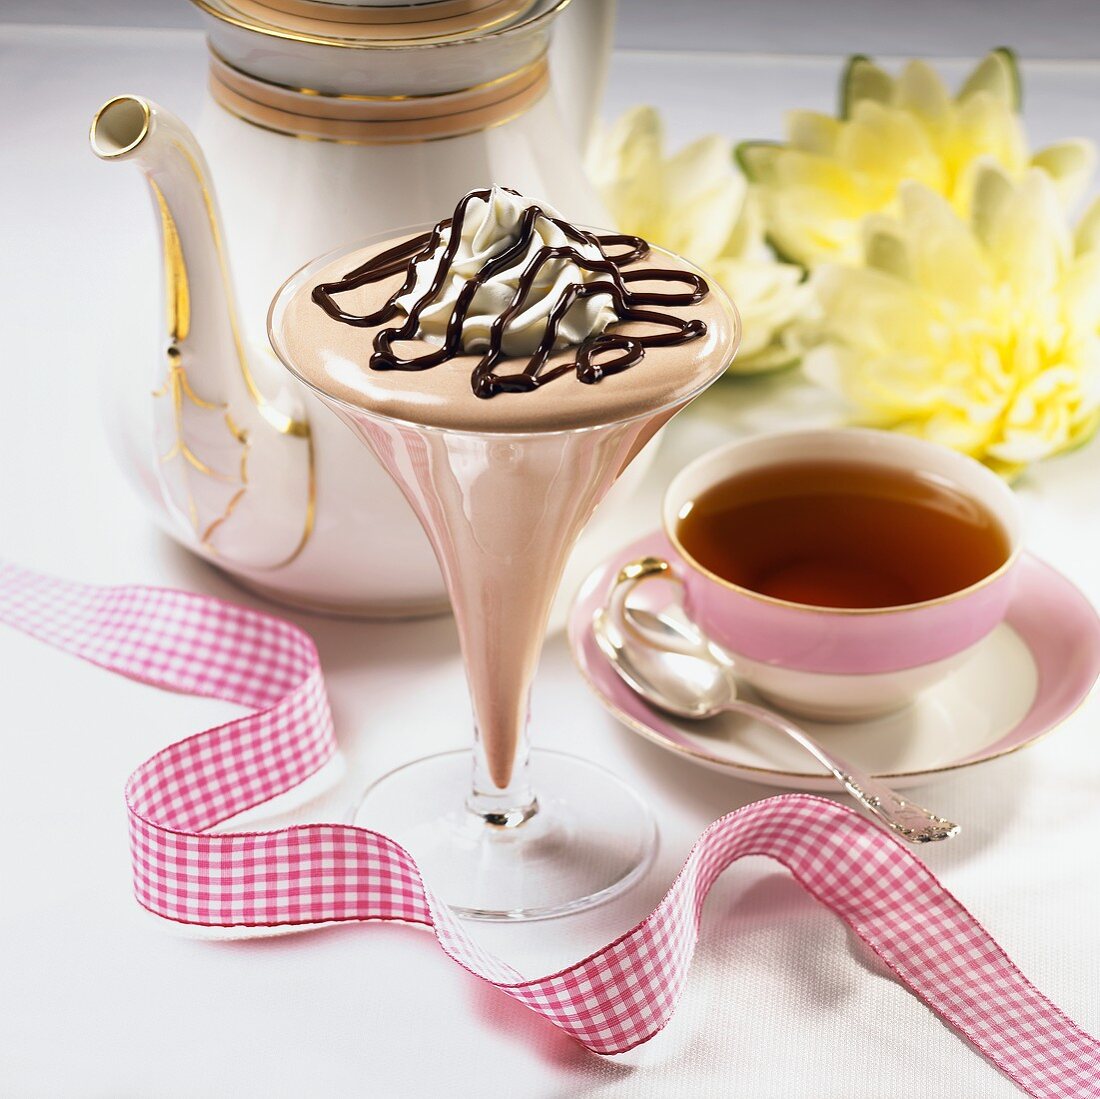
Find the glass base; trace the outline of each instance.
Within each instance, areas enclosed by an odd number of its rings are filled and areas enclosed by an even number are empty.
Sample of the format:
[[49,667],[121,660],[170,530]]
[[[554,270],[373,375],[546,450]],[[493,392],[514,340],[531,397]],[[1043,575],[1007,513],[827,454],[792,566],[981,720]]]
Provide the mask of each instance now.
[[539,809],[530,818],[512,826],[492,825],[465,807],[474,763],[470,750],[432,755],[394,770],[367,789],[353,816],[353,824],[385,833],[413,854],[431,891],[463,917],[486,920],[532,920],[562,915],[599,905],[633,886],[649,868],[657,849],[655,819],[636,793],[605,768],[569,754],[535,749],[531,754],[531,777]]

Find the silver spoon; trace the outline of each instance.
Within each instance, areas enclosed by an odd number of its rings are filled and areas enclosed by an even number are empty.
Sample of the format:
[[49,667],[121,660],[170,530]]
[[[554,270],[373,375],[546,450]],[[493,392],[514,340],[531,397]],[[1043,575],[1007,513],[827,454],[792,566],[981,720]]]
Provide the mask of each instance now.
[[631,590],[643,580],[656,576],[679,582],[667,561],[648,557],[621,570],[607,607],[597,610],[592,623],[596,643],[619,676],[648,703],[683,719],[705,719],[726,711],[745,714],[787,735],[827,768],[857,802],[905,840],[915,844],[940,841],[958,834],[959,826],[912,803],[876,779],[824,748],[800,727],[778,713],[738,699],[734,665],[729,655],[708,639],[679,606],[676,618],[626,605]]

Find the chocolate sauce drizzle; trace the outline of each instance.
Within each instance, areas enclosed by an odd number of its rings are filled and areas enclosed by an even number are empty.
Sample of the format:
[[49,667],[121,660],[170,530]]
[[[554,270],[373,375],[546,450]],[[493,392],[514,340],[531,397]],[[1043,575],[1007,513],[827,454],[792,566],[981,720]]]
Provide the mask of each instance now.
[[[374,337],[370,369],[418,371],[435,367],[462,354],[462,330],[478,288],[521,258],[534,236],[536,218],[545,216],[572,241],[597,247],[601,258],[589,259],[571,245],[544,246],[534,254],[519,277],[517,289],[507,308],[491,323],[488,348],[473,370],[471,382],[474,395],[488,399],[498,394],[528,392],[573,370],[582,383],[591,384],[636,365],[644,356],[646,348],[679,345],[705,335],[707,325],[700,319],[684,320],[665,312],[640,307],[652,305],[685,306],[700,302],[709,291],[703,277],[683,270],[648,268],[624,270],[649,252],[649,243],[636,236],[590,233],[544,212],[541,207],[532,204],[523,212],[518,239],[463,285],[448,323],[443,344],[434,351],[406,358],[393,349],[396,343],[417,338],[421,313],[438,296],[459,247],[467,210],[473,199],[488,200],[491,192],[484,188],[464,195],[451,218],[439,222],[433,229],[382,252],[336,281],[316,285],[311,298],[334,320],[357,327],[376,327],[402,313],[396,299],[411,291],[416,281],[415,265],[435,252],[446,228],[452,229],[427,291],[413,303],[403,324],[381,329]],[[543,266],[554,259],[566,259],[583,270],[607,276],[591,283],[569,283],[551,307],[542,339],[521,373],[499,374],[494,369],[503,354],[502,343],[508,323],[521,312]],[[605,330],[587,337],[578,347],[575,361],[546,368],[562,321],[576,301],[601,294],[609,296],[617,322],[641,322],[661,327],[661,332],[637,335]],[[364,316],[346,312],[335,302],[335,296],[406,272],[402,286],[377,310]],[[681,292],[635,291],[629,287],[636,282],[680,284],[688,288]],[[626,249],[609,256],[606,246]]]

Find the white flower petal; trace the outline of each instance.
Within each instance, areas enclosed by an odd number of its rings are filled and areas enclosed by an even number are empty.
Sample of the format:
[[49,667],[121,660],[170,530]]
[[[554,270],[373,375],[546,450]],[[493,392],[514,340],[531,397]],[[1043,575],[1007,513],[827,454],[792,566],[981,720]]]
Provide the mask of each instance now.
[[669,157],[664,152],[660,117],[650,108],[632,110],[592,145],[589,158],[591,176],[620,231],[635,234],[684,255],[729,289],[743,314],[744,332],[739,363],[779,348],[799,348],[795,322],[812,301],[809,290],[801,285],[802,269],[778,263],[763,241],[764,216],[759,197],[750,193],[745,177],[737,170],[730,141],[714,135],[697,140]]

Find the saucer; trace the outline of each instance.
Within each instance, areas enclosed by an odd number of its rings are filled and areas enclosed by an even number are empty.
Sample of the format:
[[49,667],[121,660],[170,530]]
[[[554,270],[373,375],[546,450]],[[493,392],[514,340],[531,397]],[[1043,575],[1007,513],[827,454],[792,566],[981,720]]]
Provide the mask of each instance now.
[[[870,721],[846,724],[799,721],[808,732],[844,758],[899,787],[916,786],[944,773],[986,762],[1030,745],[1055,728],[1082,703],[1100,673],[1100,620],[1086,597],[1062,574],[1031,555],[1020,560],[1018,585],[1004,621],[985,638],[962,666],[921,694],[905,709]],[[605,602],[613,579],[623,564],[646,555],[664,556],[675,563],[678,557],[662,533],[654,533],[620,550],[589,575],[574,601],[568,624],[569,643],[579,670],[604,706],[626,726],[669,751],[723,773],[770,786],[809,791],[832,791],[836,785],[799,746],[771,729],[743,716],[730,714],[692,723],[652,709],[620,679],[596,645],[591,626],[593,615]],[[747,684],[742,697],[759,701]]]

